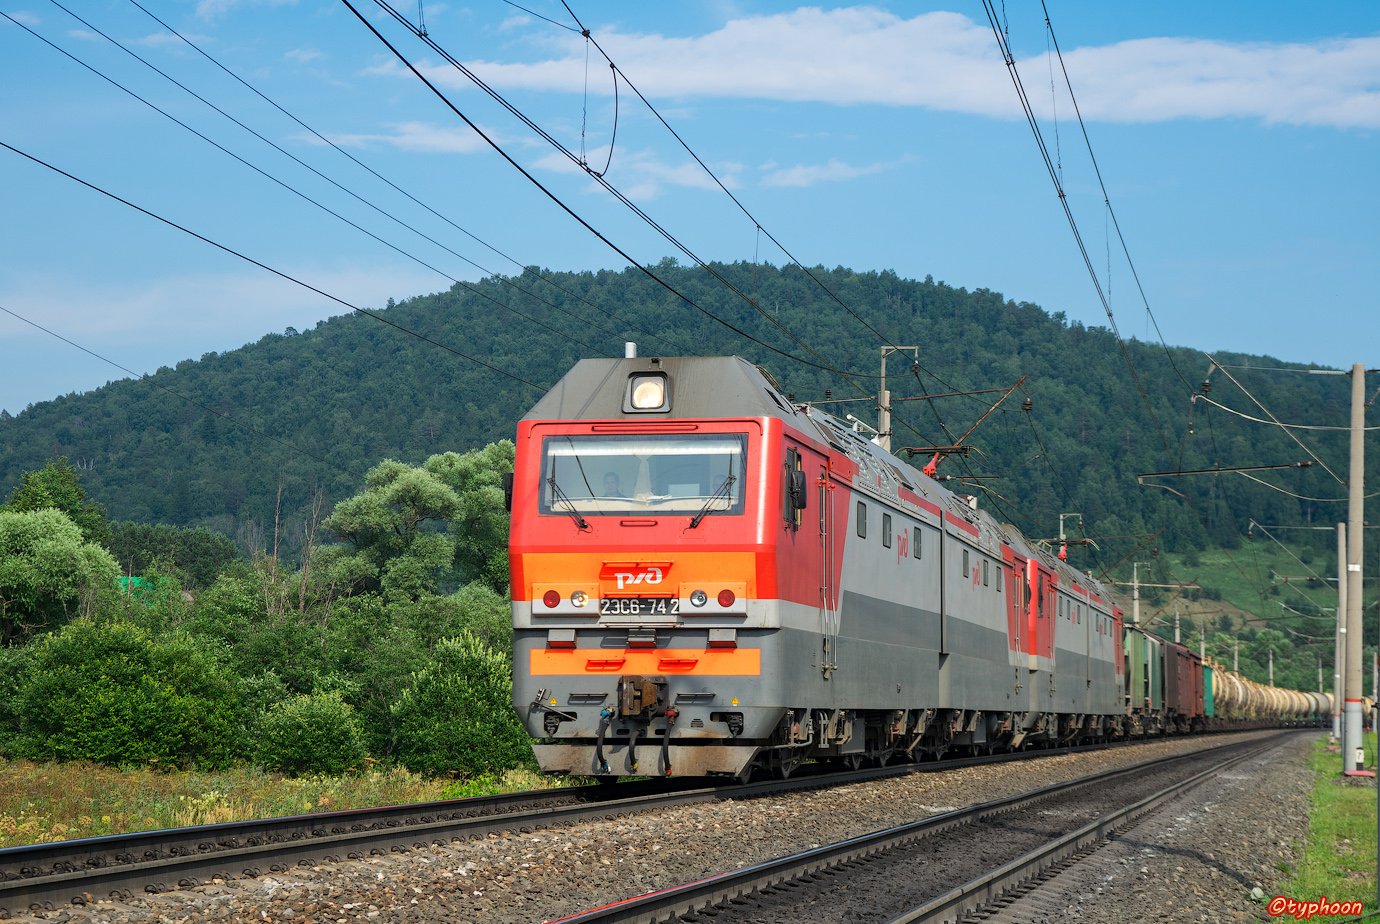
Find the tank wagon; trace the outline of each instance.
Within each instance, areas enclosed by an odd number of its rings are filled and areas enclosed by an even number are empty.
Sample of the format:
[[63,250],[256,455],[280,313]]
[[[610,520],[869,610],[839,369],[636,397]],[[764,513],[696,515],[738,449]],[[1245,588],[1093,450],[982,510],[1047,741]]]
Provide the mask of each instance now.
[[514,628],[514,700],[543,771],[601,775],[745,775],[755,767],[785,775],[805,760],[879,761],[933,757],[953,747],[977,751],[1194,731],[1234,723],[1304,720],[1330,712],[1329,702],[1262,686],[1203,664],[1194,652],[1127,626],[1102,583],[1033,545],[1017,531],[817,408],[792,403],[762,370],[737,357],[584,359],[520,421],[511,496],[510,556]]

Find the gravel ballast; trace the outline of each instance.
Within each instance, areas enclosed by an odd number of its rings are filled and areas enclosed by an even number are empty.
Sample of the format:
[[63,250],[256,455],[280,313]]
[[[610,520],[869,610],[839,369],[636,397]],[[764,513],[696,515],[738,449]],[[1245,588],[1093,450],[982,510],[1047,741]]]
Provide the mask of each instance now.
[[[987,766],[962,768],[768,798],[684,806],[628,817],[487,838],[250,879],[230,881],[122,902],[100,902],[16,919],[67,923],[266,921],[283,922],[496,922],[508,924],[542,921],[629,896],[726,871],[930,815],[1123,766],[1268,734],[1241,733],[1164,741],[1130,747]],[[1306,754],[1314,735],[1296,735],[1261,778],[1271,795],[1258,807],[1270,824],[1249,815],[1211,832],[1187,834],[1195,849],[1261,882],[1306,830],[1308,790]],[[1143,897],[1102,919],[1079,913],[1077,920],[1120,921],[1150,917]],[[1125,882],[1152,892],[1176,881],[1138,872],[1153,858],[1145,858]],[[1183,856],[1170,867],[1189,888],[1190,869],[1203,861]],[[1210,914],[1221,908],[1205,907],[1203,920],[1237,920]],[[1207,812],[1216,822],[1225,812]]]
[[[988,924],[1048,924],[1077,921],[1081,924],[1115,924],[1135,920],[1160,920],[1184,924],[1269,921],[1264,902],[1274,895],[1306,841],[1314,775],[1308,766],[1308,756],[1316,737],[1298,734],[1261,757],[1253,758],[1208,782],[1120,834],[1089,857],[1050,880],[1037,891],[986,920]],[[1320,896],[1292,896],[1306,901]]]

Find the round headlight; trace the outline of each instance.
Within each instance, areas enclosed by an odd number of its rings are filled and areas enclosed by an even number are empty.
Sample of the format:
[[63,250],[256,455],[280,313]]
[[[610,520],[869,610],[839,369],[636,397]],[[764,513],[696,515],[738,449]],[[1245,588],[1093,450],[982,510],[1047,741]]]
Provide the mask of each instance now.
[[720,606],[726,608],[733,605],[737,597],[732,590],[724,589],[719,592],[717,596],[717,600]]
[[706,592],[698,589],[693,591],[690,597],[691,604],[697,608],[705,606],[708,598]]
[[584,607],[588,601],[588,594],[583,591],[576,591],[571,594],[570,601],[573,606],[578,607]]
[[660,376],[649,376],[641,378],[635,382],[632,390],[631,403],[634,408],[648,410],[660,408],[665,404],[665,386],[666,380]]
[[554,608],[559,605],[561,597],[557,591],[553,590],[548,590],[543,596],[543,602],[547,608]]

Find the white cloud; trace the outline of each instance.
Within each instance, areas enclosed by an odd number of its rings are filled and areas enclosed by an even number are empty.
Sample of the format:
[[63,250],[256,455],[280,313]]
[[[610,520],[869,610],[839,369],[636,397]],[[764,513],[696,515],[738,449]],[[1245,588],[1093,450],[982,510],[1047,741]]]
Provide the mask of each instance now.
[[1101,48],[1079,49],[1064,55],[1085,116],[1115,121],[1144,122],[1176,118],[1256,118],[1265,122],[1350,127],[1380,127],[1380,36],[1302,44],[1238,44],[1196,39],[1157,38],[1128,41]]
[[[267,272],[251,270],[245,272],[184,275],[137,283],[118,283],[35,276],[16,280],[0,300],[6,307],[86,346],[100,350],[102,345],[122,345],[152,338],[185,347],[169,356],[169,363],[211,350],[228,349],[290,325],[303,329],[324,318],[347,312],[351,309]],[[284,270],[297,278],[358,307],[378,308],[389,299],[445,289],[451,284],[434,273],[389,267],[296,266]],[[33,332],[32,328],[6,315],[0,325],[0,342]]]
[[[714,32],[686,38],[594,30],[604,48],[647,95],[658,100],[694,97],[747,98],[802,102],[912,106],[1006,118],[1020,115],[1016,99],[988,26],[956,12],[932,12],[905,18],[869,6],[836,9],[802,8],[782,14],[734,18]],[[1085,118],[1145,123],[1180,118],[1251,118],[1269,122],[1357,127],[1380,127],[1380,36],[1306,43],[1234,43],[1186,38],[1147,38],[1067,51],[1065,57]],[[507,89],[584,92],[584,40],[572,35],[549,59],[523,63],[478,60],[470,65],[491,84]],[[1048,68],[1043,55],[1018,63],[1028,83]],[[451,86],[465,79],[447,67],[428,74]],[[1050,104],[1047,96],[1032,91],[1032,102],[1044,115]],[[599,81],[590,83],[590,93],[609,94],[612,88]]]
[[[703,37],[679,38],[595,30],[601,44],[643,91],[658,98],[690,96],[736,97],[843,103],[877,102],[910,105],[942,102],[956,83],[1000,89],[1006,78],[994,60],[990,33],[965,16],[945,12],[927,13],[907,20],[869,6],[833,10],[804,8],[782,14],[737,18]],[[564,42],[564,57],[529,63],[476,62],[473,66],[490,82],[507,87],[583,91],[584,41],[575,35]],[[590,92],[609,93],[612,89],[591,83]]]
[[[407,151],[430,153],[459,153],[466,154],[488,149],[488,145],[473,131],[467,127],[445,127],[418,122],[408,122],[387,126],[392,130],[387,133],[341,133],[332,135],[331,140],[344,147],[367,147],[377,145],[384,145]],[[300,140],[316,143],[321,143],[315,137],[303,135]]]
[[30,11],[9,11],[7,15],[19,23],[28,26],[35,27],[41,24],[42,20]]
[[316,49],[307,49],[294,49],[284,53],[287,59],[300,64],[305,64],[320,60],[325,57],[324,53]]
[[764,165],[765,174],[762,179],[762,185],[773,187],[810,187],[826,182],[843,181],[887,171],[910,161],[910,158],[902,158],[896,161],[855,166],[833,159],[824,164],[812,165],[798,165],[782,168],[773,163]]

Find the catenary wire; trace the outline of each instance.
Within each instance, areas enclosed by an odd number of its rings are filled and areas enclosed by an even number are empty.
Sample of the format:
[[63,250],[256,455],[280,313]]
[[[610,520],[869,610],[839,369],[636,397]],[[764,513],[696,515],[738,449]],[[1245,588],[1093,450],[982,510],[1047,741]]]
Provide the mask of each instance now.
[[1015,62],[1015,58],[998,24],[996,11],[992,6],[992,0],[983,0],[983,4],[1006,67],[1016,91],[1042,160],[1053,184],[1062,209],[1111,330],[1116,338],[1125,363],[1149,417],[1155,425],[1164,445],[1166,457],[1170,455],[1168,442],[1165,432],[1119,330],[1113,313],[1067,199],[1066,194],[1036,118]]
[[1221,367],[1210,353],[1203,354],[1222,371],[1225,376],[1263,412],[1296,444],[1302,449],[1341,485],[1345,486],[1346,482],[1342,479],[1314,452],[1307,446],[1290,430],[1282,424],[1274,414],[1227,370]]
[[[1352,429],[1348,426],[1328,425],[1308,425],[1283,423],[1275,420],[1268,420],[1247,414],[1216,401],[1204,394],[1197,394],[1192,397],[1194,401],[1201,400],[1235,416],[1252,422],[1280,427],[1289,430],[1348,432]],[[1380,430],[1380,425],[1361,428],[1367,432]]]
[[375,311],[358,306],[195,231],[132,202],[93,183],[89,182],[0,139],[0,146],[34,163],[106,197],[137,211],[159,222],[310,291],[353,311],[371,318],[447,352],[542,392],[549,390],[550,386],[537,384],[507,370],[459,350],[389,319]]
[[[766,349],[791,360],[838,374],[844,374],[835,368],[806,360],[756,338],[732,323],[717,316],[639,262],[575,211],[518,162],[461,110],[405,56],[389,42],[359,10],[347,0],[342,0],[353,15],[459,118],[474,131],[507,162],[563,211],[621,257],[672,295],[723,326]],[[413,27],[402,18],[403,24],[415,34]]]
[[602,47],[572,8],[568,0],[560,0],[578,27],[576,31],[587,37],[613,70],[675,140],[715,184],[753,224],[759,232],[767,237],[779,250],[832,300],[871,332],[882,344],[889,345],[895,342],[883,334],[860,314],[845,302],[808,267],[803,264],[744,204],[675,129]]
[[[1167,456],[1169,452],[1168,438],[1150,402],[1149,397],[1133,363],[1126,345],[1118,330],[1110,305],[1093,268],[1062,185],[1059,180],[1022,81],[1008,39],[997,25],[997,15],[990,0],[982,1],[1009,75],[1015,88],[1043,161],[1051,179],[1089,275],[1119,345],[1124,360],[1143,403],[1156,427]],[[1123,246],[1130,267],[1148,314],[1159,333],[1159,326],[1150,307],[1138,274],[1131,259],[1117,219],[1113,210],[1091,148],[1091,144],[1084,126],[1084,135],[1104,196],[1104,204],[1108,210]],[[1161,333],[1160,339],[1176,375],[1192,390],[1191,386],[1174,361]],[[1076,102],[1066,68],[1060,55],[1061,67],[1076,107]],[[1047,29],[1057,48],[1057,43],[1045,9]],[[1190,501],[1189,507],[1202,523],[1202,515]],[[1209,433],[1216,453],[1215,433],[1209,424]],[[1185,440],[1180,440],[1180,460],[1186,450]],[[1236,569],[1245,575],[1239,563],[1229,556]],[[1080,112],[1079,123],[1083,126]]]
[[[481,298],[553,333],[573,340],[593,350],[598,350],[593,344],[558,329],[495,298],[376,234],[255,165],[74,55],[29,28],[1,10],[0,14],[73,61],[253,171],[369,237]],[[200,101],[297,163],[338,188],[463,260],[467,259],[340,185],[154,66],[54,0],[49,1],[101,36]]]
[[[759,235],[764,235],[832,301],[843,309],[885,345],[896,344],[898,340],[887,337],[850,305],[846,302],[811,269],[792,253],[746,206],[728,187],[662,114],[602,47],[572,8],[568,0],[560,0],[580,32],[605,59],[615,74],[615,95],[619,76],[657,120],[714,183],[753,224]],[[903,416],[892,411],[893,425],[898,424],[907,428],[923,439],[923,434]],[[936,373],[926,368],[916,356],[913,360],[915,365],[932,376],[951,391],[959,391]],[[931,412],[943,428],[943,421],[938,409],[930,402]],[[617,124],[617,109],[615,105],[615,133]]]
[[1110,199],[1072,85],[1052,24],[1045,0],[1040,0],[1048,33],[1054,47],[1091,163],[1104,199],[1104,204],[1120,243],[1122,250],[1146,311],[1173,371],[1192,392],[1193,386],[1180,370],[1166,342],[1153,312]]
[[233,415],[210,406],[156,381],[155,377],[145,373],[139,373],[32,320],[0,304],[0,311],[130,375],[211,414],[226,420],[256,435],[277,443],[296,453],[344,472],[344,468],[329,459],[295,445]]
[[[1274,491],[1296,499],[1320,503],[1345,503],[1349,501],[1349,497],[1331,498],[1324,498],[1302,495],[1269,483],[1257,477],[1245,472],[1236,472],[1238,474]],[[1363,496],[1367,500],[1380,497],[1380,491]]]
[[[530,273],[547,284],[591,308],[667,346],[682,350],[688,348],[672,339],[645,331],[633,321],[590,300],[547,275],[522,263],[514,257],[475,234],[379,172],[275,101],[136,0],[130,0],[131,4],[227,75],[316,138],[401,195],[460,233],[516,267],[525,275]],[[459,258],[505,284],[512,285],[508,278],[456,253]],[[605,330],[602,326],[586,318],[557,307],[581,322]],[[528,292],[534,299],[545,301],[536,295]]]
[[605,178],[581,163],[580,158],[453,56],[431,37],[420,34],[417,28],[385,0],[373,1],[407,31],[434,51],[492,99],[568,159],[667,241],[805,351],[816,357],[815,361],[784,351],[754,336],[711,313],[642,265],[584,219],[519,164],[489,135],[468,117],[358,10],[350,0],[342,0],[343,4],[429,89],[488,144],[549,198],[621,256],[675,295],[742,336],[774,352],[801,363],[830,372],[845,379],[850,377],[873,379],[876,375],[842,370],[828,363],[821,354],[759,305]]

